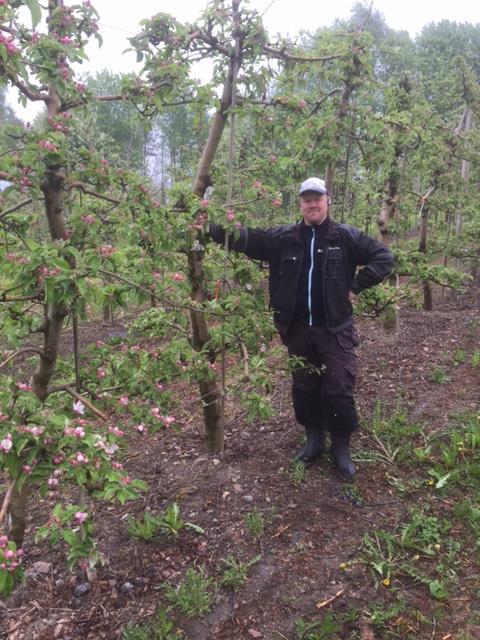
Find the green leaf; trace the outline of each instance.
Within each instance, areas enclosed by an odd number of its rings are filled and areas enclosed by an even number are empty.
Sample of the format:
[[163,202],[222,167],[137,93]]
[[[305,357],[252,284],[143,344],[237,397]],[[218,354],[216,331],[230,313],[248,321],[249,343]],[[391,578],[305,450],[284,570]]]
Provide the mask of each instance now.
[[62,536],[66,543],[70,545],[70,546],[74,546],[76,544],[77,540],[75,533],[69,530],[63,530],[62,535]]
[[204,534],[205,532],[203,528],[199,526],[192,523],[187,522],[186,524],[185,522],[185,526],[191,529],[197,533],[200,534]]
[[443,600],[448,597],[448,593],[444,586],[439,580],[435,580],[428,583],[430,594],[432,597],[438,600]]
[[452,473],[449,473],[439,479],[435,485],[435,488],[438,489],[442,488],[447,482],[451,474]]
[[32,29],[35,29],[39,23],[41,19],[41,9],[38,0],[26,0],[26,3],[30,11],[32,20]]
[[2,196],[5,200],[10,193],[16,191],[16,187],[14,185],[10,185],[5,188],[2,193]]

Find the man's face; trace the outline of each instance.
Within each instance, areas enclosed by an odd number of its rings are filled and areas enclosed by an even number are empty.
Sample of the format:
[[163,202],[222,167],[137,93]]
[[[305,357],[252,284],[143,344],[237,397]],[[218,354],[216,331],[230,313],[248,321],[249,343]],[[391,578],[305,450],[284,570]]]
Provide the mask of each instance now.
[[328,215],[328,195],[312,191],[307,191],[300,196],[300,209],[306,225],[314,226],[322,223]]

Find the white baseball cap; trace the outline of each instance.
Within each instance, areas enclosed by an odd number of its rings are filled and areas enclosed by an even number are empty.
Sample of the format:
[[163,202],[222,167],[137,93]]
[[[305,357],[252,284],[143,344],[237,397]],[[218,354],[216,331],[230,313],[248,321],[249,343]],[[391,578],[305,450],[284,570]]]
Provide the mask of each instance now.
[[308,191],[312,191],[317,192],[323,194],[327,194],[327,189],[325,185],[325,181],[316,177],[311,177],[306,180],[300,185],[299,196]]

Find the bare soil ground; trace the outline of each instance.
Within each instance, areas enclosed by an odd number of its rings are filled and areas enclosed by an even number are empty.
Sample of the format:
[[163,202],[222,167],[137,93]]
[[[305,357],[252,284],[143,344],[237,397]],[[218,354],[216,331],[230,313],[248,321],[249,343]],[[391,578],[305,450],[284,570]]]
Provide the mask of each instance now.
[[[63,549],[34,543],[27,531],[26,556],[27,579],[0,608],[0,638],[19,640],[120,639],[126,624],[149,625],[159,605],[165,608],[174,624],[189,640],[230,640],[255,638],[294,640],[402,638],[443,639],[480,638],[480,589],[478,536],[469,524],[452,516],[456,504],[463,498],[479,499],[472,487],[459,487],[451,492],[433,486],[428,471],[434,462],[420,465],[412,452],[428,438],[454,428],[455,416],[479,411],[480,368],[471,358],[480,348],[480,289],[472,287],[460,298],[438,296],[436,312],[402,308],[398,334],[385,335],[378,320],[360,319],[358,406],[363,425],[352,444],[359,472],[355,485],[342,484],[328,455],[302,473],[289,465],[301,439],[290,405],[290,382],[283,372],[275,374],[274,404],[277,416],[264,422],[247,422],[236,407],[228,405],[228,423],[224,456],[208,456],[203,448],[201,416],[184,414],[180,431],[163,430],[149,436],[131,435],[125,463],[132,477],[142,477],[150,486],[146,497],[124,506],[96,504],[95,525],[100,548],[107,561],[81,595],[73,595],[82,578],[66,573]],[[455,554],[441,539],[430,554],[422,546],[411,559],[431,580],[445,583],[448,595],[433,597],[428,584],[400,566],[378,532],[396,533],[411,517],[412,508],[449,524],[444,537],[460,542]],[[212,609],[204,615],[189,618],[166,601],[165,584],[179,585],[189,567],[202,567],[216,582]],[[175,500],[185,520],[203,527],[204,535],[184,528],[176,538],[160,537],[148,542],[133,539],[127,532],[126,515],[140,515],[146,507],[157,513]],[[225,558],[231,554],[245,563],[260,555],[250,569],[245,583],[237,592],[220,585]],[[396,410],[421,427],[398,443],[394,434],[372,428],[380,407],[386,421]],[[52,497],[32,497],[31,529],[40,522]],[[372,554],[365,551],[365,534],[378,545],[380,570],[372,569]],[[101,327],[83,328],[83,340],[97,339]],[[180,413],[183,397],[196,393],[183,385],[177,389]],[[153,625],[143,638],[169,639],[175,635],[151,635]],[[42,573],[31,569],[38,561],[47,563]],[[300,620],[317,625],[301,629]],[[453,562],[445,564],[449,551]]]

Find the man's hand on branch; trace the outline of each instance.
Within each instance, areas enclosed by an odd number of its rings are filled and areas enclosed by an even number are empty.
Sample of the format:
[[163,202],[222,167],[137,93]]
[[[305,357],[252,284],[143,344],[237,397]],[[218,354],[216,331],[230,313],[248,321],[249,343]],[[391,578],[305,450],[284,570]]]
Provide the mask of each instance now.
[[200,211],[196,216],[193,222],[189,225],[190,229],[195,231],[206,232],[208,227],[208,217],[206,211]]

